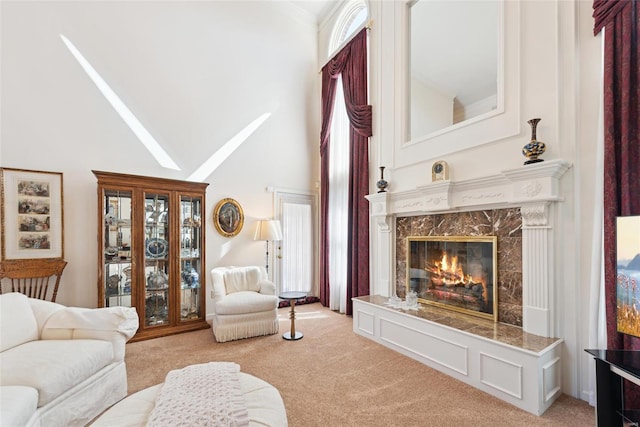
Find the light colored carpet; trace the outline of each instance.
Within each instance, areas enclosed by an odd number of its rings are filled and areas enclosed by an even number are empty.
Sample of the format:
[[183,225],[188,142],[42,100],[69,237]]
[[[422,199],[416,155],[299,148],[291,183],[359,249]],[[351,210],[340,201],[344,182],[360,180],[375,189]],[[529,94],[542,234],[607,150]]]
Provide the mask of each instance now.
[[163,381],[168,371],[192,364],[213,361],[232,361],[238,363],[243,371],[263,379],[278,388],[284,400],[290,427],[317,426],[542,426],[595,426],[595,410],[585,402],[568,396],[561,396],[543,416],[537,417],[443,374],[407,357],[352,333],[352,318],[331,311],[316,303],[295,307],[298,314],[296,321],[297,330],[304,332],[304,338],[298,341],[284,341],[281,334],[289,330],[289,308],[279,308],[280,334],[217,344],[210,329],[127,344],[126,359],[130,394]]

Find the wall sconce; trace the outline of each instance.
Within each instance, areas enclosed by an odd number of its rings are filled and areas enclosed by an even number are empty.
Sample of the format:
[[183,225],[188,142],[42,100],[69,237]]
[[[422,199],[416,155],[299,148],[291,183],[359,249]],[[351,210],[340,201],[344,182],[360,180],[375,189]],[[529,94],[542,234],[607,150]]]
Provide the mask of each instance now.
[[279,220],[259,220],[257,224],[256,230],[254,234],[254,240],[264,240],[266,243],[266,271],[268,276],[269,258],[269,241],[279,241],[283,239],[282,228]]

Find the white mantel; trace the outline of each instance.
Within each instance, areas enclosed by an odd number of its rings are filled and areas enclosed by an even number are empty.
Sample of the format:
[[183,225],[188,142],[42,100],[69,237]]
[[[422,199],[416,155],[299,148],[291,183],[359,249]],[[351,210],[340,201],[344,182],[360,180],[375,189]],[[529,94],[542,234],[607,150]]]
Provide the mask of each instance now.
[[395,217],[401,216],[425,215],[439,213],[469,211],[519,207],[522,215],[523,303],[523,331],[545,337],[556,337],[554,289],[553,277],[554,267],[553,243],[556,232],[553,226],[553,208],[561,200],[559,180],[572,165],[564,160],[549,160],[502,171],[498,174],[465,181],[438,181],[406,191],[377,193],[366,196],[370,203],[370,213],[372,224],[373,244],[371,250],[372,279],[371,294],[390,296],[395,290]]

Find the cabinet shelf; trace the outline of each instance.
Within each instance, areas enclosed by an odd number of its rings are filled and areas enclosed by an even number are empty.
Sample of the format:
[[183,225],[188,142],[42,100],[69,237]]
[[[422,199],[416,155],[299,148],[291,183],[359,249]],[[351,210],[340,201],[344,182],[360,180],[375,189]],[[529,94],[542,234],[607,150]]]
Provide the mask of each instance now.
[[121,305],[135,307],[139,317],[139,328],[132,341],[140,340],[209,327],[205,319],[205,297],[200,281],[205,263],[205,235],[201,226],[207,184],[97,171],[93,171],[98,183],[99,260],[98,265],[98,303],[100,307]]
[[120,297],[131,296],[131,293],[129,292],[127,293],[122,293],[108,294],[109,297]]
[[129,264],[131,263],[131,259],[129,258],[125,259],[106,259],[105,262],[107,264],[119,264],[117,265],[125,264]]

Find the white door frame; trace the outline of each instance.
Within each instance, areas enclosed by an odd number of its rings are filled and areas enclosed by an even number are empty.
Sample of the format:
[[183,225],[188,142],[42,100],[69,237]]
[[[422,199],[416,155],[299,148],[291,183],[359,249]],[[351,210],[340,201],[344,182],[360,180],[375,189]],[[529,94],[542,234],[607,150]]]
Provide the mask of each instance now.
[[[313,282],[311,288],[311,296],[319,296],[319,268],[318,264],[319,244],[319,234],[318,195],[317,191],[270,187],[267,189],[273,193],[274,218],[282,221],[282,207],[285,202],[293,203],[298,202],[306,202],[311,205],[312,217],[312,229],[313,243],[312,260]],[[281,278],[281,272],[283,259],[280,254],[281,250],[280,242],[274,242],[274,246],[272,250],[273,256],[273,281],[276,285],[277,293],[281,292],[282,287]]]

